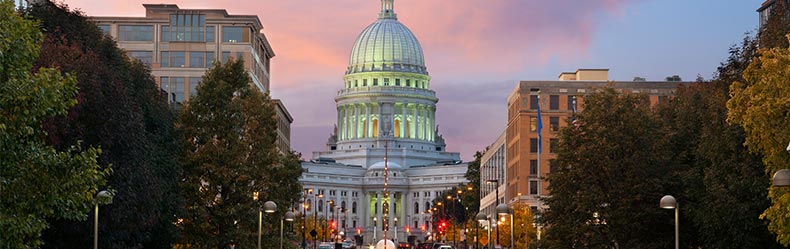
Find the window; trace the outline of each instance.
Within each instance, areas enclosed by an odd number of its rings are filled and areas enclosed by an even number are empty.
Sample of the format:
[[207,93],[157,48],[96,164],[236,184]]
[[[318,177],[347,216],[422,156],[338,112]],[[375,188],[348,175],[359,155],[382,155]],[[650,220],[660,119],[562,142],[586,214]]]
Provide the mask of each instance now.
[[568,110],[571,111],[576,111],[577,109],[577,105],[576,96],[572,95],[568,95],[567,98],[567,102]]
[[384,86],[389,86],[389,78],[384,78],[383,81]]
[[550,103],[549,109],[552,110],[559,110],[559,95],[550,95],[549,98],[549,105]]
[[379,79],[375,78],[373,80],[373,86],[378,86],[378,80]]
[[[201,42],[206,40],[205,16],[198,14],[172,14],[170,16],[169,41]],[[166,33],[163,29],[163,41]]]
[[238,60],[244,59],[244,52],[236,52],[236,56],[235,59]]
[[245,27],[223,26],[222,29],[222,41],[225,42],[233,43],[242,42],[249,42],[249,33],[248,35],[247,33],[245,37],[244,31]]
[[426,201],[425,204],[424,210],[428,211],[428,209],[429,211],[431,207],[429,202]]
[[153,25],[118,25],[118,41],[153,41]]
[[538,109],[539,101],[539,96],[535,95],[531,95],[530,98],[530,110],[536,110]]
[[550,172],[548,173],[552,173],[557,172],[558,168],[557,162],[556,159],[551,159],[553,160],[549,160],[549,168]]
[[536,181],[530,181],[530,187],[529,192],[530,190],[530,195],[537,195],[538,193],[538,182]]
[[318,212],[323,212],[323,208],[324,204],[323,200],[319,200],[318,207],[317,205]]
[[400,86],[401,85],[400,80],[401,79],[395,79],[395,84],[396,86]]
[[554,132],[558,132],[559,130],[559,117],[549,117],[550,127],[550,131]]
[[531,116],[530,119],[530,131],[532,132],[536,132],[537,130],[537,117],[533,116]]
[[530,153],[538,153],[539,149],[537,148],[539,147],[538,143],[538,139],[536,138],[531,138],[530,141]]
[[181,77],[160,77],[160,87],[167,95],[168,103],[174,103],[179,104],[184,101],[184,88],[185,78]]
[[419,214],[419,204],[420,203],[416,202],[414,204],[414,214]]
[[552,153],[555,153],[556,147],[558,143],[558,139],[554,138],[550,139],[550,148],[549,146],[550,151],[548,152]]
[[197,94],[197,90],[196,90],[202,79],[201,77],[192,77],[190,78],[189,79],[189,96],[193,96]]
[[352,202],[352,213],[355,214],[357,213],[357,202]]
[[100,30],[105,34],[103,35],[106,35],[110,33],[110,25],[106,24],[100,24],[102,25],[97,25]]
[[160,59],[162,63],[161,67],[185,67],[186,60],[185,56],[185,52],[181,51],[180,52],[176,51],[172,51],[168,52],[164,51],[160,53],[162,54]]
[[406,80],[406,85],[407,87],[411,87],[411,80],[409,79]]
[[129,57],[136,59],[145,64],[149,65],[152,63],[153,59],[153,52],[151,51],[130,51],[129,53]]
[[367,79],[363,79],[363,86],[367,86]]
[[353,227],[357,227],[357,221],[355,220],[352,221]]
[[160,38],[161,42],[169,42],[170,34],[170,30],[169,26],[164,25],[160,27]]
[[536,160],[530,160],[530,176],[537,176],[538,174],[538,161]]
[[206,29],[206,42],[214,42],[215,40],[215,27],[213,26],[207,26]]
[[189,67],[192,68],[202,68],[206,67],[206,53],[204,52],[190,52],[189,59]]
[[222,51],[221,57],[222,55],[221,61],[223,64],[227,62],[227,61],[230,57],[230,52],[228,51]]

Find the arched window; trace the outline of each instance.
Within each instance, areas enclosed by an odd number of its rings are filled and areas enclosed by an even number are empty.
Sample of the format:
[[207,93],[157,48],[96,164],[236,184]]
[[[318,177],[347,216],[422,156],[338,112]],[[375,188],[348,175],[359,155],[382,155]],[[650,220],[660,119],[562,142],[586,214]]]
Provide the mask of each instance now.
[[430,210],[431,206],[430,208],[430,203],[426,201],[425,204],[425,209],[426,211]]
[[324,204],[323,200],[319,200],[318,206],[317,209],[318,207],[318,212],[323,212],[323,206],[324,206],[323,202]]
[[357,202],[353,202],[352,205],[352,213],[356,214],[357,212]]
[[312,201],[311,199],[307,199],[305,203],[304,202],[304,207],[305,211],[310,211],[312,206],[311,203],[312,205]]
[[346,203],[347,202],[343,201],[341,203],[341,212],[344,212],[346,209]]
[[419,214],[419,204],[420,203],[416,202],[414,204],[414,214]]

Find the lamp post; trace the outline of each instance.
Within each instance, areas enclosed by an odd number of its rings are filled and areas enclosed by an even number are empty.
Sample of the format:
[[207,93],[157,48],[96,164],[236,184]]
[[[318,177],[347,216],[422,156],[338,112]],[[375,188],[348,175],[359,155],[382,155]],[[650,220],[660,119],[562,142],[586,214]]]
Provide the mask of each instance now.
[[514,224],[513,213],[511,209],[505,204],[504,203],[499,205],[496,208],[497,213],[501,216],[505,216],[509,215],[510,220],[510,224],[511,232],[510,230],[511,244],[510,242],[511,247],[509,248],[515,248],[514,239]]
[[398,237],[397,236],[398,219],[399,218],[395,217],[393,218],[394,224],[394,234],[393,238],[394,242],[396,245],[397,246]]
[[[323,194],[318,194],[314,199],[313,201],[316,208],[315,210],[314,208],[314,225],[313,223],[314,230],[319,227],[318,226],[317,219],[318,215],[317,204],[317,199],[319,198],[323,198]],[[314,244],[314,249],[317,249],[317,243],[318,245],[317,236],[313,238]]]
[[681,248],[679,246],[679,204],[673,196],[669,195],[666,195],[660,199],[660,207],[666,209],[674,209],[675,211],[675,248],[677,249]]
[[[277,207],[276,203],[272,201],[268,201],[263,204],[264,210],[262,210],[266,213],[273,213],[276,211]],[[258,249],[262,248],[261,247],[262,224],[262,212],[261,214],[259,209],[259,214],[258,235]],[[257,199],[257,195],[256,193],[256,197]]]
[[374,220],[373,225],[374,226],[373,233],[373,240],[374,246],[377,242],[376,239],[377,235],[376,237],[377,227],[377,217],[373,217],[373,222]]
[[[488,219],[486,215],[483,213],[481,212],[476,215],[476,220],[478,221],[478,225],[476,228],[476,235],[475,248],[477,249],[479,246],[479,226],[488,221]],[[490,243],[490,236],[488,239]],[[489,237],[490,235],[490,230],[489,232]]]
[[302,213],[303,219],[303,224],[302,249],[306,249],[307,244],[306,243],[306,228],[307,230],[306,222],[307,206],[308,206],[306,198],[308,194],[312,194],[313,192],[313,188],[309,188],[304,190],[303,199],[303,203],[302,201],[303,207],[303,215]]
[[95,208],[94,219],[94,245],[93,249],[98,249],[98,222],[99,208],[99,204],[112,204],[113,193],[106,190],[103,190],[97,193],[94,199]]
[[[283,249],[283,231],[284,221],[287,221],[292,222],[294,219],[294,213],[290,211],[287,211],[284,216],[284,219],[281,220],[280,229],[280,249]],[[259,242],[259,246],[260,248],[260,244]]]
[[[487,183],[488,184],[495,183],[495,192],[496,202],[495,202],[497,207],[500,205],[498,196],[499,190],[498,192],[499,184],[499,180],[497,179],[490,179],[486,181]],[[497,228],[496,233],[496,243],[494,244],[499,244],[499,231]]]
[[327,241],[327,234],[326,232],[328,228],[329,218],[328,211],[329,213],[330,208],[333,208],[334,206],[334,201],[332,200],[327,200],[329,201],[325,202],[324,216],[324,230],[323,230],[321,235],[322,239],[322,242]]

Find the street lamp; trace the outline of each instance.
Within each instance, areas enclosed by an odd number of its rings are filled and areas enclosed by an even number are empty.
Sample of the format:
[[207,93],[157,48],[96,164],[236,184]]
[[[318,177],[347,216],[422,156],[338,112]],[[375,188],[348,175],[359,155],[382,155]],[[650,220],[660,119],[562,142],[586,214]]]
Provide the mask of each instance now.
[[99,208],[99,204],[110,204],[112,203],[113,193],[110,192],[106,190],[103,190],[96,194],[96,195],[94,199],[95,208],[94,221],[94,249],[98,249],[98,220]]
[[674,209],[675,211],[675,248],[677,249],[681,248],[679,246],[679,205],[675,198],[670,195],[666,195],[660,199],[660,207],[666,209]]
[[313,189],[312,188],[308,188],[304,190],[302,206],[303,210],[303,215],[302,213],[303,219],[303,226],[302,249],[305,249],[307,245],[306,242],[306,228],[307,230],[306,221],[306,216],[307,212],[308,204],[306,200],[307,195],[313,193]]
[[[476,228],[476,235],[475,248],[478,248],[479,240],[479,226],[488,221],[487,215],[481,212],[476,215],[476,220],[478,221],[478,225]],[[489,231],[489,238],[488,236],[489,246],[490,244],[490,229]]]
[[284,218],[285,219],[281,220],[280,233],[280,249],[283,249],[283,226],[284,221],[287,221],[292,222],[294,219],[294,213],[290,211],[287,211],[284,216]]
[[[490,179],[485,182],[488,184],[494,183],[495,185],[495,192],[496,202],[495,202],[497,207],[500,205],[498,195],[499,191],[498,190],[499,186],[499,182],[498,179]],[[496,233],[496,242],[498,245],[499,241],[499,231],[497,228]]]
[[790,186],[790,170],[786,169],[782,169],[778,171],[773,175],[772,184],[775,187],[786,187]]
[[[264,208],[263,212],[268,213],[274,213],[276,210],[277,206],[275,202],[271,201],[268,201],[264,203],[263,208]],[[259,208],[259,214],[258,235],[258,249],[262,248],[261,247],[262,222],[262,213]],[[257,200],[258,198],[258,192],[255,192],[254,199]]]
[[515,248],[514,239],[514,224],[513,213],[507,205],[508,204],[501,204],[496,207],[496,209],[498,215],[503,216],[509,215],[510,217],[510,223],[511,233],[510,231],[511,239],[511,248]]
[[374,226],[373,233],[373,240],[374,246],[377,241],[376,242],[377,222],[377,217],[373,217],[374,224],[372,225]]

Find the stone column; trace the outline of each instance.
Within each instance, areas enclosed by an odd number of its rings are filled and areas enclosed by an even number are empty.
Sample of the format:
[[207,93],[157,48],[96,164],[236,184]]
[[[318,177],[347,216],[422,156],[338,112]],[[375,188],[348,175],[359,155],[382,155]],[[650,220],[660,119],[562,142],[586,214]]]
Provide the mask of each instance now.
[[337,108],[337,114],[338,118],[336,126],[337,128],[337,139],[338,141],[342,141],[344,136],[344,130],[343,121],[345,117],[344,116],[344,110],[342,105],[338,105]]
[[[382,194],[380,191],[376,191],[378,192],[375,192],[376,200],[376,208],[373,210],[376,211],[375,216],[377,219],[377,223],[383,224],[382,221],[382,213],[383,215],[382,208]],[[381,226],[377,226],[377,228],[375,229],[381,230]]]
[[357,138],[358,120],[357,118],[358,114],[358,109],[357,104],[352,104],[352,116],[350,122],[351,136],[349,136],[349,139],[355,139]]
[[365,138],[369,138],[371,133],[371,125],[370,118],[371,106],[367,103],[365,103],[366,114],[365,119],[365,127],[367,128],[363,129],[365,132],[365,134],[361,137]]
[[405,128],[406,116],[406,107],[405,103],[402,103],[401,106],[401,111],[400,130],[400,135],[399,133],[400,138],[404,138],[406,133],[404,129]]
[[[412,123],[412,129],[410,129],[410,138],[416,139],[417,137],[417,126],[418,122],[417,121],[418,117],[417,110],[417,104],[412,104],[414,108],[412,113],[413,118]],[[412,132],[413,130],[413,134]]]

